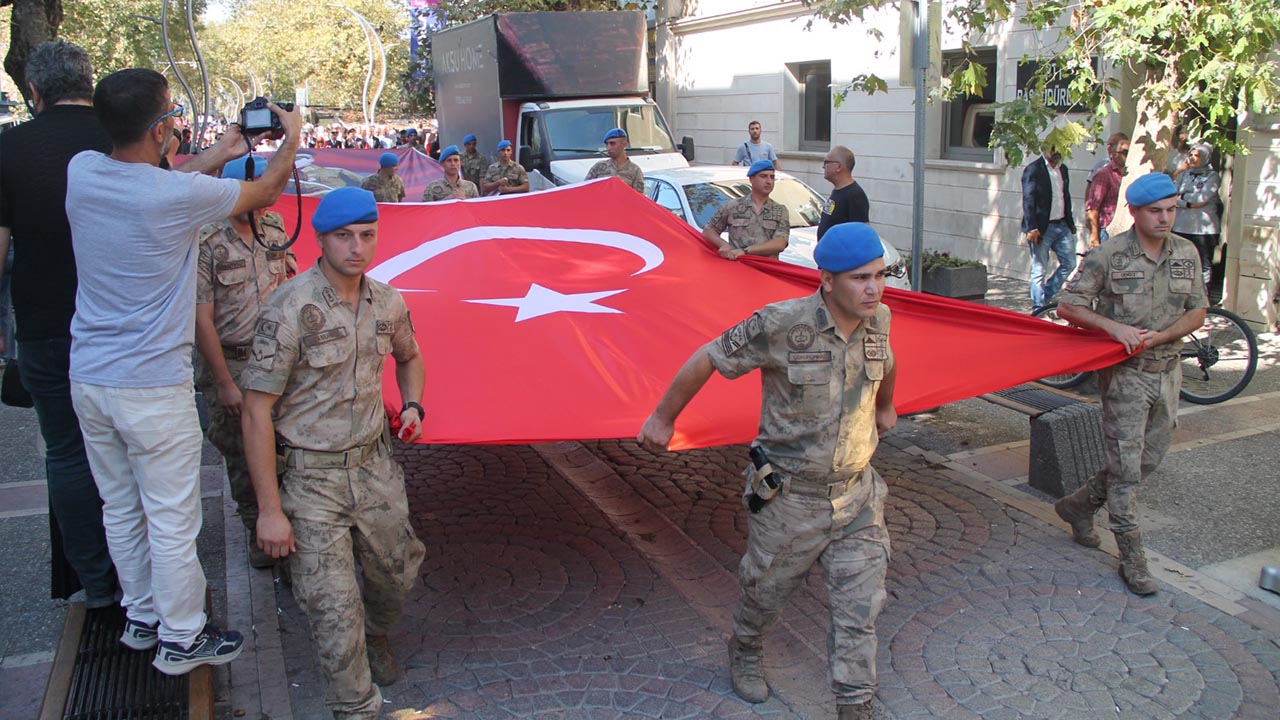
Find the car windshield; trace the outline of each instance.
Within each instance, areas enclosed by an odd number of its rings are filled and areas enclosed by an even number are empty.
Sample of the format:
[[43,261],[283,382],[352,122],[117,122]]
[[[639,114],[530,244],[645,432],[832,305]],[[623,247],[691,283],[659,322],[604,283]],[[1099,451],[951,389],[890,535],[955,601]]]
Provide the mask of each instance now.
[[[770,198],[787,207],[791,228],[816,226],[819,222],[824,200],[814,191],[795,178],[778,178]],[[751,188],[747,178],[685,185],[684,189],[698,227],[703,227],[725,201],[749,195]]]
[[622,127],[628,134],[628,154],[670,153],[675,151],[670,134],[661,117],[652,105],[624,105],[552,110],[544,113],[547,131],[557,159],[598,156],[604,158],[605,152],[603,138],[606,132],[615,127]]

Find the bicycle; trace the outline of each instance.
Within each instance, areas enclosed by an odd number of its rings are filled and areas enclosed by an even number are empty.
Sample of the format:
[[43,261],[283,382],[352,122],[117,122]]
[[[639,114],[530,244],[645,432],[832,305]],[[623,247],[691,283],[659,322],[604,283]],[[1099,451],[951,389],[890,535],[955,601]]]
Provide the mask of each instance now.
[[[1195,404],[1217,404],[1236,396],[1247,387],[1256,371],[1258,359],[1258,349],[1255,335],[1245,322],[1234,313],[1215,307],[1207,310],[1205,323],[1198,329],[1184,338],[1180,366],[1182,374],[1181,398]],[[1054,388],[1065,389],[1077,386],[1086,378],[1088,373],[1068,373],[1041,378],[1039,382]],[[1070,324],[1057,315],[1058,303],[1051,303],[1032,315],[1062,325]]]

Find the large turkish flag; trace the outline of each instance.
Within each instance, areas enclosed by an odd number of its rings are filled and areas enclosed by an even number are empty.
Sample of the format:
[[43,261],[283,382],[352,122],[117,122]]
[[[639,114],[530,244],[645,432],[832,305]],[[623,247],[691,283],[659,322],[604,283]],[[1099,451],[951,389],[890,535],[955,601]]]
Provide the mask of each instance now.
[[[693,228],[613,178],[536,194],[430,204],[380,205],[379,248],[368,275],[398,287],[409,306],[426,366],[424,443],[524,443],[574,439],[634,437],[681,364],[697,348],[767,303],[812,293],[818,285],[818,272],[757,258],[736,262],[721,259]],[[915,293],[888,290],[885,299],[895,313],[890,339],[900,367],[894,404],[906,413],[1000,389],[1053,373],[1097,368],[1124,357],[1123,347],[1104,336],[1066,328],[994,308]],[[757,374],[734,381],[715,376],[679,419],[673,449],[747,442],[756,435],[760,394]],[[296,250],[303,263],[319,254],[306,219]],[[383,382],[387,406],[398,412],[401,402],[390,368]],[[275,208],[291,219],[295,200],[287,197]],[[319,201],[304,197],[307,217]]]

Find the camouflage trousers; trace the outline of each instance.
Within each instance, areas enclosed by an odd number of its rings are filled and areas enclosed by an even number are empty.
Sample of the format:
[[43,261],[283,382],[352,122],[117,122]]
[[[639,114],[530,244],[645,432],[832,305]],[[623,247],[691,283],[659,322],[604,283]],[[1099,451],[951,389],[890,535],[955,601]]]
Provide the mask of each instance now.
[[833,499],[804,495],[785,488],[757,514],[749,514],[748,546],[739,568],[742,596],[734,617],[734,632],[739,638],[758,641],[775,619],[793,591],[803,583],[814,562],[821,562],[831,610],[831,627],[827,639],[832,686],[837,702],[866,702],[874,695],[877,685],[875,660],[877,645],[874,623],[886,599],[885,580],[890,548],[883,512],[888,486],[874,469],[843,495]]
[[[324,698],[336,720],[375,719],[383,706],[379,690],[373,685],[366,655],[366,635],[387,635],[401,617],[405,596],[413,584],[426,550],[410,525],[402,468],[384,451],[354,469],[288,470],[283,480],[282,509],[292,524],[297,552],[288,556],[294,595],[310,621],[320,663],[328,685]],[[357,576],[357,561],[363,581],[363,598]]]
[[[232,497],[237,505],[238,513],[253,539],[256,535],[256,524],[258,516],[257,500],[250,478],[245,457],[240,418],[226,412],[220,405],[216,385],[211,374],[202,361],[198,363],[197,386],[203,394],[208,408],[210,422],[205,436],[224,458]],[[226,363],[232,377],[238,379],[246,362],[227,358]]]
[[1088,480],[1089,497],[1095,507],[1106,504],[1110,529],[1117,534],[1138,530],[1136,494],[1139,483],[1159,465],[1169,448],[1176,422],[1181,373],[1177,367],[1165,372],[1153,373],[1122,365],[1098,370],[1099,391],[1102,399],[1104,448],[1106,456],[1105,467]]

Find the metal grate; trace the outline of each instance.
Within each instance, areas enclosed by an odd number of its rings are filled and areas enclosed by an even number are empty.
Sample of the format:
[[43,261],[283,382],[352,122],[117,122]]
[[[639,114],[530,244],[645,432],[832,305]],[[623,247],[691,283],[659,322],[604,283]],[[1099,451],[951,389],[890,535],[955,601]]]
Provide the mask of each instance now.
[[169,677],[150,666],[155,653],[148,651],[133,651],[118,642],[126,623],[124,609],[117,607],[87,611],[64,714],[65,720],[188,720],[188,676]]
[[1039,414],[1081,402],[1085,399],[1041,386],[1034,383],[1029,383],[998,391],[992,394],[1021,405],[1037,410]]

